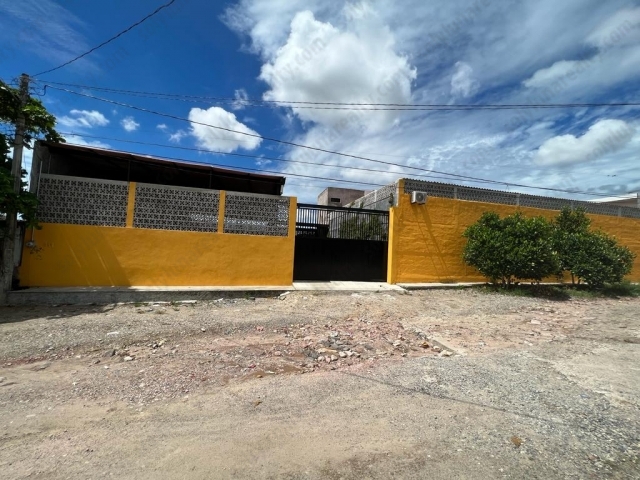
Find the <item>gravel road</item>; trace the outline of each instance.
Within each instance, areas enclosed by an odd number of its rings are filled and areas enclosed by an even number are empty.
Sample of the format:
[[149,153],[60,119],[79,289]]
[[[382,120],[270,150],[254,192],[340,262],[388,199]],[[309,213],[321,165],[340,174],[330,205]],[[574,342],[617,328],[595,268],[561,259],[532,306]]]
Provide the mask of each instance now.
[[1,308],[0,317],[0,478],[426,478],[640,478],[640,299],[554,301],[489,294],[471,289],[384,294],[317,294],[296,292],[279,298],[225,299],[204,303],[70,307]]

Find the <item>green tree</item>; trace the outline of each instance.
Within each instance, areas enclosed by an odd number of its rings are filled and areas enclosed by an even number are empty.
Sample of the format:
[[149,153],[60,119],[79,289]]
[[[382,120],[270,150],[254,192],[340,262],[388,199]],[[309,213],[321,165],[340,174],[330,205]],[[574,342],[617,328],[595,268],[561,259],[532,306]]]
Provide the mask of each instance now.
[[518,281],[529,280],[540,282],[543,278],[556,274],[559,268],[557,256],[553,248],[552,234],[553,230],[551,223],[542,217],[525,218],[520,212],[501,219],[497,213],[486,211],[477,222],[466,229],[463,235],[467,240],[462,257],[467,264],[476,268],[493,283],[500,283],[505,286],[509,286]]
[[586,282],[591,288],[599,288],[607,284],[620,283],[632,270],[635,254],[626,247],[618,244],[617,240],[603,232],[590,230],[591,221],[587,216],[584,209],[572,210],[565,207],[554,221],[554,247],[558,254],[560,266],[560,273],[569,272],[572,279],[572,284]]
[[572,284],[575,284],[577,279],[574,273],[574,267],[583,261],[583,256],[582,247],[585,242],[585,236],[588,235],[591,221],[587,216],[584,209],[580,208],[573,210],[566,206],[554,220],[554,231],[553,236],[555,249],[558,254],[560,276],[565,272],[569,272],[572,280]]
[[[25,190],[26,183],[22,182],[23,187],[20,193],[16,194],[13,189],[13,178],[11,174],[12,159],[10,155],[13,144],[13,127],[17,120],[21,107],[19,91],[0,81],[0,125],[2,129],[0,133],[0,216],[12,212],[18,212],[30,227],[37,224],[36,214],[37,200],[35,196]],[[39,99],[30,98],[23,110],[25,117],[25,125],[24,146],[30,149],[35,139],[43,139],[56,142],[64,142],[63,138],[55,131],[56,118],[48,112]],[[27,171],[21,170],[22,178],[26,175]]]
[[342,221],[339,228],[339,237],[344,238],[366,240],[387,240],[387,228],[380,220],[379,216],[375,215],[350,215],[348,219]]

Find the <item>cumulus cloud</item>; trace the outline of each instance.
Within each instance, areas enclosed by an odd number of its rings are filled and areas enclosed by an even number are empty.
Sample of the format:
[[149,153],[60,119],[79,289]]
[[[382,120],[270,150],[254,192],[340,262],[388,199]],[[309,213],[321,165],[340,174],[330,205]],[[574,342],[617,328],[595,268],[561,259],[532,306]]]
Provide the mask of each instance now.
[[[261,139],[256,132],[237,120],[234,114],[219,107],[212,107],[207,110],[197,108],[193,108],[188,115],[191,122],[191,135],[195,137],[199,146],[203,148],[220,151],[227,153],[233,152],[239,148],[250,150],[256,149],[261,144]],[[209,127],[201,124],[212,125],[235,131],[233,132]]]
[[105,126],[111,122],[100,112],[95,110],[90,111],[86,110],[79,110],[75,109],[70,111],[70,115],[57,118],[57,124],[67,127],[74,128],[89,128]]
[[466,98],[471,96],[477,92],[479,85],[473,76],[473,70],[471,66],[464,62],[457,62],[455,65],[456,69],[451,79],[451,93],[453,96]]
[[568,134],[554,137],[543,143],[536,153],[535,162],[541,165],[561,165],[595,161],[610,153],[613,153],[621,149],[629,143],[635,134],[635,129],[623,120],[607,119],[599,121],[591,126],[586,133],[580,137]]
[[165,124],[159,124],[155,127],[158,129],[162,131],[166,131],[168,128],[169,127]]
[[[369,74],[372,63],[383,69],[387,62],[360,55],[347,48],[343,55],[328,42],[318,50],[318,56],[296,69],[295,45],[311,45],[320,26],[326,26],[326,39],[362,40],[381,49],[379,37],[370,41],[363,31],[393,39],[392,53],[405,60],[417,76],[409,81],[409,94],[401,97],[401,102],[445,104],[452,101],[453,62],[472,58],[473,78],[477,83],[475,95],[488,103],[558,103],[622,102],[632,100],[634,83],[640,74],[640,42],[636,42],[633,29],[614,35],[630,10],[628,0],[525,0],[510,3],[460,0],[405,0],[398,2],[379,0],[340,2],[333,0],[236,0],[223,20],[239,35],[245,48],[265,65],[277,66],[289,97],[275,100],[296,100],[289,94],[301,86],[300,100],[352,102],[341,94],[353,78],[352,70],[358,67]],[[505,111],[443,112],[402,112],[400,116],[378,112],[326,112],[329,117],[313,116],[322,110],[303,112],[288,105],[276,127],[288,130],[288,137],[299,143],[402,164],[501,181],[572,190],[605,189],[607,183],[616,182],[621,190],[629,190],[640,184],[637,162],[640,134],[616,152],[604,154],[598,161],[577,163],[557,174],[556,169],[533,162],[541,145],[561,133],[557,125],[571,125],[571,133],[587,131],[589,127],[614,115],[611,109],[549,109]],[[293,147],[284,153],[289,158],[313,162],[319,165],[288,164],[284,171],[380,184],[420,172],[406,168],[392,167]],[[307,38],[297,39],[291,22],[306,10],[314,13]],[[334,55],[345,64],[345,84],[327,82],[326,71],[333,71]],[[298,195],[304,201],[315,201],[318,192],[289,187],[286,193]],[[541,73],[536,76],[540,89],[523,84],[538,72],[556,65],[545,79]],[[389,174],[347,170],[345,166],[389,169]],[[286,71],[281,60],[293,52],[293,64]],[[627,118],[629,112],[616,108],[614,118]],[[397,119],[400,128],[383,128],[376,125],[393,125]],[[542,194],[540,190],[517,188],[523,192]],[[341,122],[343,113],[349,114],[345,129]],[[339,97],[322,89],[329,84]],[[437,181],[463,182],[460,177]],[[626,121],[640,131],[640,122]],[[269,93],[279,90],[266,82]],[[294,72],[292,82],[288,81],[287,73]],[[601,172],[613,176],[604,180]],[[576,198],[575,194],[554,193]],[[568,65],[558,62],[585,62]],[[312,82],[317,71],[318,85]],[[377,103],[387,103],[383,95]]]
[[361,125],[370,130],[380,130],[391,126],[399,116],[398,112],[373,112],[359,116],[352,111],[310,109],[302,108],[291,102],[391,103],[407,103],[411,98],[411,83],[417,77],[416,69],[410,66],[408,59],[396,52],[394,37],[389,28],[382,24],[377,16],[365,12],[348,23],[345,29],[340,29],[331,24],[317,20],[311,11],[303,11],[296,14],[291,23],[289,37],[271,61],[263,65],[260,78],[268,84],[270,89],[264,95],[264,100],[277,101],[284,106],[289,106],[302,121],[334,126],[342,122]]
[[125,117],[121,122],[122,127],[128,132],[132,132],[137,130],[140,126],[140,124],[135,121],[133,117],[129,116],[130,117]]

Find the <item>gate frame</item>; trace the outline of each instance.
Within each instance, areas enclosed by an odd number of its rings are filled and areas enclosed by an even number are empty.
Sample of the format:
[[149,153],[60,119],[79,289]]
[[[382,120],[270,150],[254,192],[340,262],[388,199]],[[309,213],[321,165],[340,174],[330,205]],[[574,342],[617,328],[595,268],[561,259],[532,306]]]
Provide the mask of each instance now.
[[[300,265],[304,265],[301,260],[301,255],[309,255],[308,245],[306,251],[299,246],[307,239],[307,243],[317,242],[321,252],[327,255],[327,261],[332,263],[325,268],[319,267],[316,281],[360,281],[387,282],[389,269],[390,211],[319,205],[299,203],[296,208],[296,227],[295,240],[299,250],[294,249],[294,281],[313,281],[314,278],[302,279],[296,276],[296,269],[300,273]],[[333,241],[341,245],[339,251],[352,246],[360,253],[356,257],[362,261],[362,265],[375,265],[366,261],[368,255],[381,255],[380,265],[370,270],[362,269],[363,276],[358,279],[357,270],[353,276],[336,266],[345,264],[344,260],[340,261],[341,254],[331,255],[331,245]],[[376,268],[380,268],[378,278],[367,278],[367,272],[373,276]],[[375,242],[371,249],[367,249],[368,242]],[[312,269],[313,262],[309,262],[307,268]],[[306,271],[302,276],[314,276]]]

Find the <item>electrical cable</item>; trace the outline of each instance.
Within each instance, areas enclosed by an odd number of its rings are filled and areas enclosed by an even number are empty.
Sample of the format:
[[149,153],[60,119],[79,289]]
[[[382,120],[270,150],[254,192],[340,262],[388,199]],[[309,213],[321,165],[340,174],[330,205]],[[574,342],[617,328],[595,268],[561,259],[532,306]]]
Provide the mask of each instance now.
[[604,196],[604,195],[587,192],[571,191],[546,187],[541,187],[515,183],[495,181],[482,178],[456,174],[436,170],[410,166],[365,157],[356,155],[348,154],[283,140],[240,131],[196,121],[170,114],[159,112],[152,110],[83,93],[57,87],[49,86],[49,88],[108,103],[128,108],[139,111],[198,125],[251,137],[282,144],[339,156],[389,165],[423,171],[430,173],[436,173],[453,177],[510,186],[540,190],[560,192],[574,194],[580,194],[596,196]]
[[[158,155],[151,155],[133,152],[120,152],[126,154],[143,156],[147,156],[154,158],[174,161],[178,161],[182,163],[192,163],[198,165],[204,165],[225,168],[232,168],[240,171],[245,170],[252,172],[267,173],[281,176],[285,175],[283,172],[241,166],[237,166],[225,164],[202,162],[187,161],[181,158]],[[378,183],[337,179],[326,177],[289,173],[287,171],[286,176],[292,176],[327,181],[365,185],[382,187],[387,185]],[[82,144],[66,143],[65,145],[87,148],[99,149],[101,148],[89,146]],[[173,167],[178,170],[191,171],[185,168]],[[135,162],[144,163],[142,160],[131,160]]]
[[[116,89],[104,87],[98,87],[58,82],[40,81],[44,84],[49,84],[52,89],[54,85],[59,85],[97,91],[158,99],[177,100],[192,102],[209,101],[215,102],[234,103],[257,107],[265,107],[273,105],[297,108],[331,110],[382,111],[419,111],[423,110],[430,111],[487,110],[542,109],[559,108],[585,108],[608,107],[640,107],[640,102],[596,103],[536,104],[470,104],[460,105],[438,104],[409,104],[387,103],[357,103],[268,100],[241,99],[226,97],[205,96],[146,92]],[[394,107],[396,108],[349,108],[349,107]],[[328,107],[320,107],[316,105],[330,105],[343,107],[342,108]]]
[[[403,174],[398,172],[370,169],[363,167],[356,167],[324,164],[256,155],[224,152],[199,148],[170,145],[119,139],[115,138],[81,134],[70,132],[58,132],[62,135],[66,135],[94,139],[120,142],[125,143],[183,150],[239,157],[290,163],[295,163],[311,165],[318,167],[347,169],[359,171],[372,172],[393,175]],[[565,193],[587,195],[608,198],[612,198],[617,197],[607,194],[600,194],[591,192],[575,191],[549,188],[549,190],[557,191]],[[452,178],[433,175],[417,174],[413,173],[412,176],[430,179],[446,180],[452,182]],[[460,180],[462,182],[487,183],[496,183],[502,185],[511,185],[504,182],[486,180],[482,181],[478,180]],[[351,181],[324,177],[305,176],[308,178],[315,178],[327,181],[354,183]],[[207,165],[214,165],[207,162],[199,162],[188,160],[192,163]],[[276,173],[282,175],[297,175],[279,171],[275,172],[271,171],[270,173]],[[359,183],[381,186],[386,184],[380,184],[364,182],[356,182]],[[233,168],[244,168],[231,165],[224,165]],[[544,187],[535,187],[542,189],[548,189]],[[139,155],[149,155],[147,154],[141,154],[135,153]],[[102,148],[100,147],[90,147],[91,148]],[[255,170],[258,171],[267,171],[265,170]]]
[[[288,163],[302,164],[325,168],[336,168],[395,175],[403,174],[401,172],[389,171],[349,166],[323,164],[298,160],[293,160],[266,156],[225,152],[199,148],[179,146],[120,139],[116,138],[81,134],[72,132],[57,132],[62,135],[66,135],[99,140],[104,140],[125,143],[157,147],[176,149],[180,150],[231,156]],[[432,179],[452,180],[451,178],[434,175],[412,173],[411,176]],[[472,182],[497,184],[503,185],[503,182],[495,181],[480,181],[474,180]],[[471,182],[473,180],[459,180]]]
[[177,0],[170,0],[167,4],[162,5],[139,21],[130,26],[124,30],[93,48],[82,54],[54,68],[49,69],[33,76],[36,77],[50,73],[60,69],[90,54],[117,39],[135,28],[151,18],[163,10],[171,6]]

